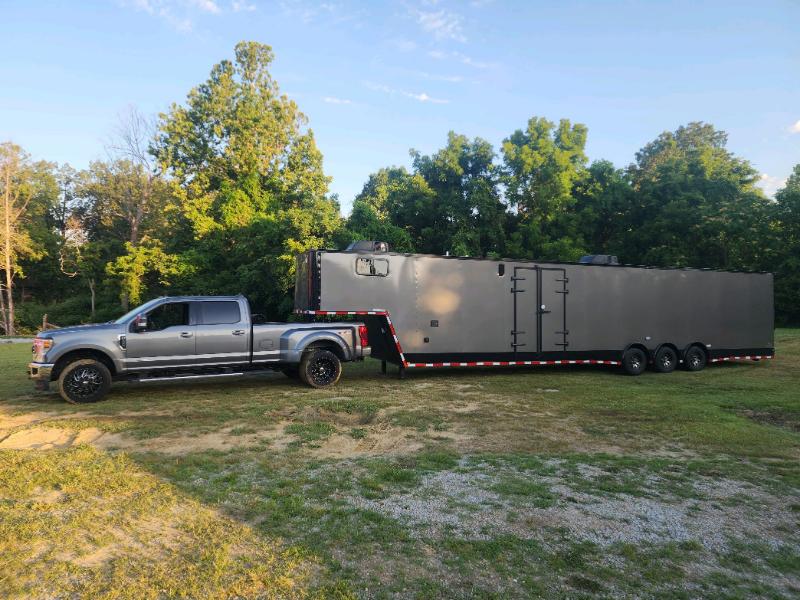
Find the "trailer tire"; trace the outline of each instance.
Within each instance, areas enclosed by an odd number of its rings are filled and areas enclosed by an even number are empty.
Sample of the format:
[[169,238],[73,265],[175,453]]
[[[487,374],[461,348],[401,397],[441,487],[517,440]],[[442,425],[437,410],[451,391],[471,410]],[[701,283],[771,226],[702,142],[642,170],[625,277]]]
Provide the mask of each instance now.
[[624,371],[629,375],[636,376],[641,374],[645,369],[647,365],[647,357],[644,351],[639,348],[629,348],[624,354],[622,360],[622,366]]
[[315,388],[322,388],[331,386],[336,384],[341,376],[342,368],[341,362],[338,356],[329,350],[318,348],[304,353],[300,364],[299,375],[301,380],[308,385]]
[[677,352],[671,346],[662,346],[656,353],[654,360],[653,370],[659,373],[669,373],[675,370],[678,360]]
[[698,346],[691,346],[685,353],[683,365],[684,365],[685,370],[692,372],[700,371],[706,366],[707,360],[706,354],[704,350]]
[[59,393],[64,400],[73,404],[93,403],[103,400],[106,396],[111,386],[112,378],[110,371],[102,362],[92,359],[80,359],[66,365],[61,372],[58,381],[58,387]]

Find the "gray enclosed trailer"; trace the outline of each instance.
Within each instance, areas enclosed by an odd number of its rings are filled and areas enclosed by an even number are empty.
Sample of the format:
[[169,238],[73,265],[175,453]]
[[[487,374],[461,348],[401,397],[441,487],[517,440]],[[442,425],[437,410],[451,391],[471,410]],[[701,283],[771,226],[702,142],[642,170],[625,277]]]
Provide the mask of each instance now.
[[655,268],[628,265],[482,259],[383,252],[368,248],[344,251],[312,250],[297,257],[295,312],[316,315],[358,315],[368,324],[373,357],[407,368],[563,364],[621,364],[631,374],[639,374],[649,363],[656,371],[669,372],[679,363],[691,370],[701,370],[707,362],[770,358],[774,355],[773,320],[773,276],[767,273]]

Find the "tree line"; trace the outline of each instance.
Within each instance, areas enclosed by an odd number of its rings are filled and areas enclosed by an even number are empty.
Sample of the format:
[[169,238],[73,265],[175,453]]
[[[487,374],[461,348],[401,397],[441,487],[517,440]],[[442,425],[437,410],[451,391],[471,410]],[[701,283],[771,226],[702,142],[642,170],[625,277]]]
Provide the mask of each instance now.
[[605,159],[589,162],[584,150],[588,133],[585,125],[534,117],[495,148],[486,140],[450,133],[443,148],[430,155],[411,150],[411,169],[390,166],[370,175],[354,201],[350,217],[343,218],[306,117],[271,77],[272,48],[254,41],[237,44],[233,58],[214,65],[207,80],[191,90],[185,100],[152,120],[132,108],[121,120],[107,149],[109,156],[81,171],[45,161],[35,161],[13,142],[0,143],[0,330],[9,335],[38,328],[43,314],[58,325],[110,319],[143,300],[163,293],[246,294],[259,312],[279,319],[290,313],[295,254],[317,247],[341,247],[357,239],[385,240],[397,251],[469,256],[575,260],[584,254],[615,254],[626,264],[772,271],[776,277],[776,309],[779,322],[800,323],[800,164],[772,200],[756,186],[759,174],[748,161],[726,150],[727,134],[697,121],[661,134],[637,152],[631,165],[621,169]]

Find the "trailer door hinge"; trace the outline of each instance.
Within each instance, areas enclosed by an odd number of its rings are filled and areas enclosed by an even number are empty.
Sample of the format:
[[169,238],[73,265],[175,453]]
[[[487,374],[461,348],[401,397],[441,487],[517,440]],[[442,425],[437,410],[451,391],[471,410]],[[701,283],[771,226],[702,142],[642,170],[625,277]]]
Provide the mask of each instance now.
[[563,294],[567,294],[570,292],[567,290],[555,290],[555,293]]
[[560,282],[567,283],[569,282],[569,278],[565,277],[562,279],[555,279],[555,281]]
[[517,331],[513,330],[509,333],[511,333],[511,335],[515,335],[524,334],[527,332],[523,331]]
[[565,331],[556,331],[555,334],[560,335],[569,335],[569,331],[567,330]]
[[511,289],[511,293],[521,293],[525,291],[526,290],[520,289]]
[[524,346],[527,344],[523,343],[511,343],[511,346],[514,347],[519,347]]
[[523,277],[512,276],[511,279],[513,281],[524,281],[527,279]]

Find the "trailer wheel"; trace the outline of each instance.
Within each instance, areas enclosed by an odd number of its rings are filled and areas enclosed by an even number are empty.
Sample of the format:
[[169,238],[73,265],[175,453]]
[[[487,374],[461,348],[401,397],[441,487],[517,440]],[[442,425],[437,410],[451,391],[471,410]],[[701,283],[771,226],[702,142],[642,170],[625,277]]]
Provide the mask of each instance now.
[[338,356],[329,350],[321,349],[316,349],[305,353],[302,358],[299,371],[300,379],[305,383],[316,388],[323,388],[336,384],[341,376],[342,368],[341,362]]
[[645,352],[638,348],[630,348],[623,354],[622,365],[625,372],[630,375],[640,375],[645,370],[647,363],[647,358]]
[[112,378],[109,370],[102,362],[92,359],[81,359],[68,364],[62,371],[58,380],[58,387],[59,393],[63,399],[72,404],[89,403],[97,402],[105,398],[111,386]]
[[659,373],[669,373],[675,370],[676,366],[678,363],[678,357],[676,352],[670,346],[662,346],[655,355],[654,364],[654,370]]
[[706,365],[707,359],[704,350],[697,346],[691,346],[686,352],[684,359],[684,368],[688,371],[701,371]]

